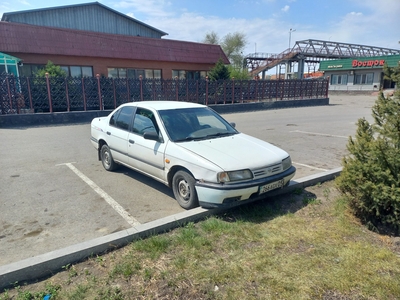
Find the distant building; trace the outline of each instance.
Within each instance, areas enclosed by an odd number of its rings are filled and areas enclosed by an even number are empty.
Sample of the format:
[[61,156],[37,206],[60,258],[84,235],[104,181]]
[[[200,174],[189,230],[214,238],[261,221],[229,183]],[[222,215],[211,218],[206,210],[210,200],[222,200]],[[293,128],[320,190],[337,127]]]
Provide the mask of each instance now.
[[329,90],[344,91],[376,91],[382,89],[387,89],[394,88],[394,82],[384,79],[383,68],[384,64],[386,64],[390,67],[395,67],[399,65],[400,61],[400,55],[389,55],[387,56],[379,56],[363,57],[334,60],[322,61],[320,63],[320,71],[324,71],[324,76],[330,78],[329,83]]
[[[13,73],[18,76],[30,76],[38,69],[43,67],[49,61],[60,66],[71,76],[75,77],[100,75],[105,77],[134,78],[161,78],[165,79],[176,78],[198,78],[205,77],[208,71],[215,66],[216,62],[221,58],[226,65],[229,61],[219,45],[214,45],[173,40],[161,39],[166,33],[112,9],[97,2],[92,3],[6,13],[4,13],[0,22],[0,73],[6,71]],[[16,71],[2,62],[6,56],[14,58],[19,63]]]

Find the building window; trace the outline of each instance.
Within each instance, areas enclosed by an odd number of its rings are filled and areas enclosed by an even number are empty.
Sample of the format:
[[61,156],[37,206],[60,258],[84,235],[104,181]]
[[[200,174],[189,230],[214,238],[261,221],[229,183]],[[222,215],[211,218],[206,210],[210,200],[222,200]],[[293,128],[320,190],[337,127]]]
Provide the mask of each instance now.
[[29,77],[33,76],[39,69],[41,69],[45,68],[45,65],[44,65],[25,64],[21,67],[19,67],[19,72],[20,76]]
[[186,77],[186,71],[182,70],[172,70],[172,78],[174,79],[176,78],[181,79],[185,79]]
[[157,79],[161,78],[161,70],[146,69],[146,70],[141,69],[121,68],[108,68],[108,77],[115,78],[128,78],[139,79],[141,75],[142,79]]
[[348,80],[348,76],[347,74],[344,74],[340,75],[332,75],[331,78],[331,85],[347,85]]
[[373,83],[373,73],[368,73],[364,74],[356,74],[354,77],[354,84],[367,85],[372,85]]
[[204,78],[207,76],[207,72],[205,71],[191,71],[177,70],[173,70],[172,72],[172,76],[173,78],[184,79],[197,79]]
[[84,66],[61,66],[61,67],[67,74],[67,76],[74,77],[93,77],[93,71],[92,67]]

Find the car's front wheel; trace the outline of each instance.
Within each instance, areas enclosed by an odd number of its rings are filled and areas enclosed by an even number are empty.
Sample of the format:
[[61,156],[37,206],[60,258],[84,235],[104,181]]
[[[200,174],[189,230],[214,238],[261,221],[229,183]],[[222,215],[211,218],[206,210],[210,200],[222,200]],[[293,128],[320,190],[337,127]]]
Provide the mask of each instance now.
[[195,181],[193,177],[185,171],[181,170],[175,173],[173,177],[172,183],[172,187],[174,195],[180,206],[186,209],[190,209],[199,206],[197,194],[195,188]]
[[101,148],[100,153],[101,160],[104,168],[108,171],[112,171],[116,169],[117,167],[117,165],[113,159],[112,156],[110,149],[108,146],[109,145],[104,144]]

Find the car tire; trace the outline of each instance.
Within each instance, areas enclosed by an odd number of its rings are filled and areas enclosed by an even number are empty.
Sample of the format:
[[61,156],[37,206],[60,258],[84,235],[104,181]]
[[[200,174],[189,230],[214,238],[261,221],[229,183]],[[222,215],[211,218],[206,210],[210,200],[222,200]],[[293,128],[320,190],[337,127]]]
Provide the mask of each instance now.
[[116,169],[117,167],[117,165],[113,159],[112,156],[110,149],[108,146],[109,145],[104,144],[101,148],[101,150],[100,155],[103,166],[107,171],[112,171]]
[[196,190],[195,189],[195,181],[193,177],[185,171],[179,170],[174,174],[172,182],[172,187],[175,198],[181,207],[185,209],[191,209],[198,206],[199,204]]

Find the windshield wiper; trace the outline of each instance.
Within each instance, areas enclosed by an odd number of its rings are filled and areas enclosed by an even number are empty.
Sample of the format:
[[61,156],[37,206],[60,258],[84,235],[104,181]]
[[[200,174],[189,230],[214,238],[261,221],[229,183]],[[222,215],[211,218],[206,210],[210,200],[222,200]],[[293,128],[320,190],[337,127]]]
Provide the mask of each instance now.
[[221,137],[228,136],[236,134],[237,133],[227,132],[221,132],[217,133],[211,134],[204,136],[196,137],[188,136],[184,138],[180,139],[174,140],[174,142],[178,142],[195,141],[204,140],[216,138]]
[[210,134],[205,136],[204,138],[215,138],[229,136],[236,134],[237,133],[229,132],[218,132],[220,133]]
[[173,141],[175,142],[181,142],[190,141],[202,139],[203,138],[196,138],[188,136],[188,137],[183,138],[181,139],[177,139]]

